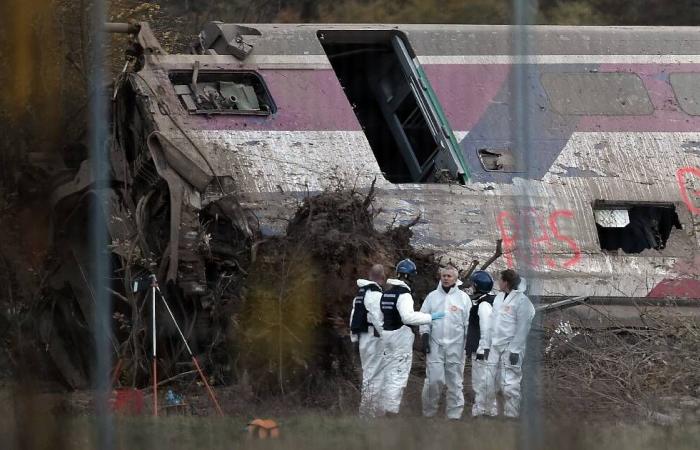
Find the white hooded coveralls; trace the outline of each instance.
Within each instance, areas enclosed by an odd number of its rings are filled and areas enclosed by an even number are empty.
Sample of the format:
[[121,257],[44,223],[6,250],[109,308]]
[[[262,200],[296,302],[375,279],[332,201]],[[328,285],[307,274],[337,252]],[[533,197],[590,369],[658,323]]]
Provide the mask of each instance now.
[[[412,362],[414,334],[409,326],[425,325],[431,323],[431,315],[415,311],[413,299],[411,293],[403,293],[398,297],[396,306],[402,321],[404,325],[394,331],[383,330],[381,336],[384,352],[384,380],[382,384],[383,393],[382,398],[382,405],[385,412],[396,414],[399,412],[403,392],[407,384]],[[386,292],[394,286],[401,286],[410,289],[402,280],[388,278]]]
[[[527,339],[532,321],[535,315],[535,310],[530,300],[524,293],[526,289],[526,279],[521,279],[521,284],[507,295],[503,292],[498,293],[494,301],[490,328],[486,338],[487,347],[490,351],[487,363],[489,371],[487,397],[484,405],[491,405],[495,401],[497,389],[501,391],[504,397],[504,416],[515,418],[519,416],[521,393],[522,367],[526,346]],[[517,353],[519,357],[517,364],[511,365],[509,359],[511,353]]]
[[[374,417],[381,412],[380,396],[382,392],[381,386],[383,379],[383,350],[381,339],[375,335],[374,330],[381,334],[381,318],[380,301],[382,294],[381,290],[377,291],[367,290],[364,297],[364,304],[367,311],[367,318],[370,325],[367,332],[356,334],[351,334],[351,341],[356,343],[359,339],[359,352],[362,370],[361,398],[359,412],[361,416]],[[363,279],[357,279],[358,289],[373,284],[380,288],[375,282]],[[355,313],[355,305],[353,301],[353,307],[350,318],[351,324]]]
[[471,303],[469,296],[458,288],[463,283],[459,281],[446,293],[441,284],[427,296],[420,311],[429,314],[441,311],[445,313],[445,318],[420,327],[420,334],[430,333],[430,351],[426,355],[426,377],[422,392],[423,416],[432,417],[437,414],[439,401],[443,388],[447,386],[446,403],[446,416],[451,419],[460,419],[464,408],[463,378],[465,359],[465,341]]

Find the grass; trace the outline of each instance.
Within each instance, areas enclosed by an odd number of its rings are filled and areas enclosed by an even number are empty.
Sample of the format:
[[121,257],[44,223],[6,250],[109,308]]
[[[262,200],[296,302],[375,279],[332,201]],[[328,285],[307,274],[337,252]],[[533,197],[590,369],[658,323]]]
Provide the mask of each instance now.
[[[221,418],[217,417],[175,416],[155,418],[149,416],[133,417],[113,417],[111,447],[118,450],[261,449],[331,449],[335,450],[398,449],[407,450],[450,449],[504,450],[518,448],[525,430],[519,422],[466,418],[458,422],[441,419],[425,419],[413,416],[390,419],[363,420],[355,416],[336,416],[323,411],[306,410],[297,415],[287,414],[275,418],[280,425],[281,436],[279,440],[251,440],[244,430],[249,418],[238,416]],[[101,449],[97,435],[97,419],[93,416],[52,412],[51,402],[40,396],[20,397],[0,388],[0,450],[36,449],[67,450]],[[607,450],[700,449],[700,424],[680,424],[670,427],[641,424],[607,423],[602,419],[595,423],[578,421],[562,412],[557,421],[546,421],[536,435],[541,442],[531,448],[578,450],[583,449]]]
[[[472,448],[481,450],[517,448],[521,427],[519,423],[488,420],[475,421],[468,419],[458,422],[436,419],[426,420],[416,417],[367,421],[354,417],[334,417],[310,413],[280,419],[281,439],[262,441],[249,439],[243,430],[247,420],[243,418],[163,417],[117,418],[114,422],[114,448],[168,450],[193,449],[343,449],[449,449]],[[546,424],[540,448],[614,450],[623,449],[697,449],[700,441],[700,425],[679,425],[672,427],[658,427],[647,425],[609,425],[577,424],[571,422],[567,424]],[[14,448],[97,449],[96,420],[90,416],[66,418],[55,417],[53,423],[40,422],[33,433],[1,426],[3,448]],[[17,441],[17,437],[22,437],[22,446]]]

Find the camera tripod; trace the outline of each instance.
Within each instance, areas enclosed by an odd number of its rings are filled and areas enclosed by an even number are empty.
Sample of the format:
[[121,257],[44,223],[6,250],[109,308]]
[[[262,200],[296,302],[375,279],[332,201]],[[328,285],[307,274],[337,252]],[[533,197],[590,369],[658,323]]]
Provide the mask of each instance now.
[[156,276],[152,274],[149,276],[150,280],[150,285],[152,305],[152,367],[153,389],[153,410],[154,416],[158,416],[157,376],[157,351],[156,322],[156,305],[158,297],[162,301],[185,346],[200,377],[205,386],[212,401],[219,415],[223,417],[223,412],[207,379],[188,343],[166,299],[162,294],[159,287]]

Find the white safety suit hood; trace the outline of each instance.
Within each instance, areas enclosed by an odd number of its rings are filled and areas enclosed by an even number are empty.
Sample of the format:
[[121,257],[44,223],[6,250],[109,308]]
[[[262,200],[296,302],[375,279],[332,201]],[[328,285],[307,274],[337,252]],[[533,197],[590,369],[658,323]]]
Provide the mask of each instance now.
[[510,353],[521,353],[525,351],[527,338],[535,311],[534,307],[525,293],[527,286],[527,281],[523,277],[518,287],[509,293],[499,292],[494,301],[490,328],[487,338],[487,348],[507,348]]
[[387,279],[387,290],[392,286],[401,286],[411,290],[410,286],[403,281],[404,280],[397,279],[393,279],[389,278],[391,279]]
[[493,295],[494,297],[498,293],[493,290],[487,293],[473,294],[471,294],[475,296],[473,297],[470,295],[471,302],[473,306],[476,306],[479,302],[480,299],[486,296]]
[[360,288],[373,284],[381,288],[381,286],[375,282],[370,280],[362,279],[358,279],[357,282],[357,287]]
[[437,288],[427,296],[421,308],[421,312],[430,314],[436,312],[445,312],[445,318],[420,327],[420,334],[430,333],[431,342],[445,347],[454,347],[463,353],[470,309],[472,305],[468,295],[458,288],[463,284],[459,279],[447,294],[439,281]]

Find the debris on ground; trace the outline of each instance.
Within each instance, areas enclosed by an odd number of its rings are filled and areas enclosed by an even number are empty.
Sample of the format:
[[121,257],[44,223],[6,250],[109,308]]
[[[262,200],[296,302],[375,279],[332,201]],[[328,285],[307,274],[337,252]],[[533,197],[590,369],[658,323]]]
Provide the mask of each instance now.
[[576,323],[546,331],[542,346],[547,349],[541,358],[532,359],[541,363],[543,400],[547,410],[554,411],[568,410],[573,416],[585,418],[632,419],[664,424],[685,420],[696,421],[700,415],[700,360],[696,357],[700,351],[700,324],[696,318],[674,314],[674,307],[639,308],[639,315],[643,322],[643,326],[630,326],[599,310],[601,325],[593,330]]

